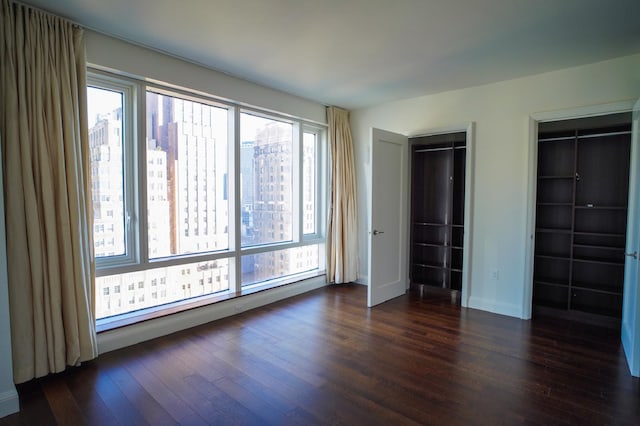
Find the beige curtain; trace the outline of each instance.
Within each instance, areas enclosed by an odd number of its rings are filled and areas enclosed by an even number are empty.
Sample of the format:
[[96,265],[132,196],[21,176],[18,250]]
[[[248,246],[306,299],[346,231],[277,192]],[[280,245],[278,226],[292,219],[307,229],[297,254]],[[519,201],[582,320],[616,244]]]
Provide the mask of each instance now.
[[358,275],[357,215],[354,152],[348,111],[333,107],[328,107],[327,112],[329,128],[329,139],[331,150],[331,190],[327,242],[327,280],[331,283],[344,283],[355,281]]
[[59,18],[31,8],[2,0],[0,111],[5,203],[10,312],[14,374],[14,381],[18,383],[64,369],[95,357],[97,352],[92,290],[94,273],[91,225],[89,217],[88,136],[86,121],[86,71],[83,30]]

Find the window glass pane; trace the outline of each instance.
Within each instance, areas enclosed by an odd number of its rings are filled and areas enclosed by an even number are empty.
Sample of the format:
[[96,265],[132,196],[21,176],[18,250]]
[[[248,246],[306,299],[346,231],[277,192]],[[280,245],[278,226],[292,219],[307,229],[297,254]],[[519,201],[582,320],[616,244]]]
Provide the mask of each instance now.
[[222,292],[229,289],[228,268],[228,258],[214,261],[194,263],[101,277],[96,278],[96,318],[99,319],[119,314],[127,313],[145,308],[153,307],[185,299]]
[[91,164],[91,186],[92,190],[94,245],[96,258],[111,256],[126,255],[125,212],[123,139],[123,93],[96,87],[87,87],[88,98],[89,136],[89,144]]
[[147,91],[147,141],[146,146],[147,172],[148,246],[150,258],[223,250],[229,248],[227,183],[228,147],[227,127],[228,115],[227,109]]
[[264,253],[242,256],[242,288],[255,284],[274,279],[282,278],[287,276],[318,269],[319,249],[319,245],[309,245],[300,247],[273,251]]
[[292,124],[255,116],[247,113],[241,113],[241,240],[244,247],[292,240],[292,152],[293,128]]
[[303,234],[312,234],[316,233],[316,167],[317,135],[314,133],[309,133],[305,132],[303,136],[303,209],[302,214]]

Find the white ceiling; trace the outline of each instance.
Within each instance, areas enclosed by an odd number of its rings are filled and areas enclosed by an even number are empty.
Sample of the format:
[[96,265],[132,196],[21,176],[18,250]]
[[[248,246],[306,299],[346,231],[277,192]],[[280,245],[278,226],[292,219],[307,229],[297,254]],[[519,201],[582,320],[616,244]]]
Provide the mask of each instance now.
[[30,4],[66,17],[91,29],[165,52],[244,79],[323,103],[353,109],[382,102],[498,81],[589,63],[640,52],[640,0],[173,0],[26,0]]

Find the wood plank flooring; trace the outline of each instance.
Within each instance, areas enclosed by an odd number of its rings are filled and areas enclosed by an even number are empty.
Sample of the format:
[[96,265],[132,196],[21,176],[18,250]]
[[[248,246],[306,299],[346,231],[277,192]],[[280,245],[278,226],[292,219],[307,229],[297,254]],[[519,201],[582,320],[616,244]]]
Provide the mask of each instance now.
[[409,294],[372,309],[366,309],[366,288],[355,285],[341,285],[319,290],[240,315],[107,354],[80,367],[18,386],[22,412],[0,419],[0,425],[165,425],[242,424],[307,425],[322,424],[373,425],[432,424],[436,425],[507,424],[640,424],[640,380],[630,377],[616,331],[550,319],[520,320],[451,305],[449,298]]

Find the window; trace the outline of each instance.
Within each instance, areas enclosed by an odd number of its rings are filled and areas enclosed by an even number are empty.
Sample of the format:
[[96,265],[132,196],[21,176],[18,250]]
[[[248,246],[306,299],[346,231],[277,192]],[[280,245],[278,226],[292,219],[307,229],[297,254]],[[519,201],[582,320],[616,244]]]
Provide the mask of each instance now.
[[[244,112],[240,116],[241,137],[243,142],[243,149],[241,155],[241,179],[244,186],[241,198],[241,204],[249,213],[251,220],[242,229],[242,246],[245,247],[287,241],[291,241],[293,234],[292,222],[293,208],[292,189],[290,184],[287,189],[281,190],[273,185],[264,184],[273,181],[275,176],[274,165],[284,163],[278,176],[286,181],[290,181],[293,177],[293,124],[259,116]],[[286,209],[280,220],[274,218],[273,214],[276,210],[276,204],[272,202],[276,197],[282,200]],[[268,230],[273,228],[275,223],[283,226],[284,230],[282,238],[276,238]]]
[[[99,244],[94,244],[95,256],[99,258],[110,256],[125,255],[127,251],[125,229],[124,179],[124,154],[122,150],[124,96],[122,92],[108,88],[101,88],[89,86],[87,90],[89,105],[88,115],[89,119],[89,146],[91,163],[90,168],[92,183],[92,190],[94,234],[102,233],[105,228],[112,229],[107,238],[94,238]],[[113,244],[102,244],[106,240],[110,240],[112,236]]]
[[[321,164],[325,149],[324,129],[297,119],[247,108],[208,97],[95,71],[89,74],[89,101],[92,192],[96,254],[96,292],[111,297],[96,301],[96,317],[107,322],[113,316],[223,293],[233,296],[252,286],[271,286],[322,273],[324,240],[320,213],[323,205]],[[129,289],[120,294],[120,286]],[[239,128],[237,133],[228,130]]]
[[[221,230],[229,202],[225,199],[224,180],[228,166],[228,109],[147,90],[146,99],[147,123],[146,147],[147,163],[147,228],[156,230],[148,239],[148,250],[150,259],[204,252],[205,241],[214,243],[218,250],[226,250],[229,246],[229,235]],[[205,217],[215,217],[217,221],[204,221]],[[200,234],[201,229],[206,230],[208,238]],[[204,190],[199,181],[205,182],[208,189]]]
[[303,199],[303,213],[304,211],[303,228],[304,234],[316,234],[316,216],[315,212],[317,208],[317,181],[316,172],[317,168],[316,164],[317,160],[317,134],[305,131],[303,134],[303,144],[302,148],[303,152],[303,177],[302,181],[303,187],[302,193]]

